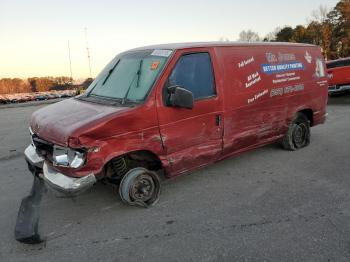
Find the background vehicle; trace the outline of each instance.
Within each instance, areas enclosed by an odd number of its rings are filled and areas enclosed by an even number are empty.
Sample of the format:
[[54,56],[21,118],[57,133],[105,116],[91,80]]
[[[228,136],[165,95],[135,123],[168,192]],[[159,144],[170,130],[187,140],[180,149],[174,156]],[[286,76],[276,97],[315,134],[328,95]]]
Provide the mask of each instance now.
[[350,91],[350,57],[346,58],[337,60],[329,61],[326,63],[329,80],[329,93],[330,95],[344,93]]

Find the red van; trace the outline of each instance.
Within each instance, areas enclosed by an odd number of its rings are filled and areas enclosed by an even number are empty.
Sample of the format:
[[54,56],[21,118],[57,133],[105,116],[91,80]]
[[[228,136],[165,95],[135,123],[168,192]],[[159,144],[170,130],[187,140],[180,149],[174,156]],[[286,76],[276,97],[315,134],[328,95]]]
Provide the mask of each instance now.
[[96,78],[84,94],[40,109],[32,115],[30,125],[32,143],[24,152],[31,172],[43,179],[51,187],[68,195],[75,195],[89,188],[97,181],[102,179],[119,184],[119,194],[125,203],[146,206],[156,203],[160,190],[159,175],[163,173],[168,177],[181,175],[223,159],[279,140],[285,149],[296,150],[307,146],[310,141],[310,127],[325,123],[328,85],[324,61],[319,47],[304,44],[270,43],[184,43],[152,46],[134,49],[117,55]]
[[343,93],[349,91],[350,91],[350,56],[349,58],[345,58],[336,60],[329,61],[326,63],[329,80],[329,95]]

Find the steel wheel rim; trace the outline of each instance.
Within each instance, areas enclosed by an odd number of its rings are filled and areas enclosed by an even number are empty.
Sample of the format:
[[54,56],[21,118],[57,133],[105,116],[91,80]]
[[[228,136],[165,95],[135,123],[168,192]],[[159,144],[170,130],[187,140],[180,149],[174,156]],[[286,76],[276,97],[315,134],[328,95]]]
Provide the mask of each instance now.
[[305,124],[303,123],[296,125],[295,129],[294,130],[293,135],[295,146],[299,148],[303,146],[306,142],[307,132],[307,128]]
[[[128,173],[123,177],[119,186],[119,194],[123,202],[124,202],[130,205],[138,205],[146,208],[151,206],[158,202],[160,193],[160,181],[158,175],[154,172],[153,172],[141,167],[137,167],[128,171]],[[150,187],[146,191],[141,194],[139,192],[141,188],[139,189],[140,183],[144,185],[141,181],[147,181],[145,185]]]
[[155,184],[153,180],[149,175],[145,174],[142,174],[137,177],[136,177],[134,182],[130,189],[130,199],[137,201],[147,202],[148,201],[154,197],[155,189]]

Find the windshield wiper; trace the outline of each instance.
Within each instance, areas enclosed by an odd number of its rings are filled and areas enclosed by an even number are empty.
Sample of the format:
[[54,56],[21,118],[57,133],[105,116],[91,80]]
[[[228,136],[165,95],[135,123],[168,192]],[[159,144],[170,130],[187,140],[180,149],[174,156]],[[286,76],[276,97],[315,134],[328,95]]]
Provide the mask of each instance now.
[[88,93],[86,93],[85,97],[89,97],[91,94],[93,90],[94,90],[98,83],[98,80]]
[[118,60],[114,66],[112,66],[114,67],[110,69],[108,74],[102,84],[102,87],[104,85],[111,75],[115,69],[118,64],[119,64],[120,60]]
[[137,81],[136,88],[140,87],[139,86],[139,82],[141,73],[142,63],[143,65],[143,61],[141,58],[138,69],[136,73],[136,74],[131,82],[123,99],[122,100],[121,104],[124,105],[127,99],[127,97],[132,86],[136,78],[137,78]]

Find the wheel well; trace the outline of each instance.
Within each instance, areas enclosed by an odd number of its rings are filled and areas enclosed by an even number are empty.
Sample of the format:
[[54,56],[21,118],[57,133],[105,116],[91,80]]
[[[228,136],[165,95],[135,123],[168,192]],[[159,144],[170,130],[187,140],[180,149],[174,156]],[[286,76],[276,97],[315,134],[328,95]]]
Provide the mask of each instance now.
[[310,109],[306,109],[299,111],[299,112],[304,114],[308,119],[310,122],[310,126],[313,126],[313,111]]
[[162,169],[162,163],[158,156],[152,152],[150,151],[145,150],[141,150],[139,151],[131,152],[126,154],[127,157],[137,165],[138,164],[143,164],[145,168],[155,171],[156,170]]
[[163,169],[162,163],[158,156],[150,151],[144,150],[135,151],[131,152],[115,157],[108,162],[105,166],[105,176],[116,181],[114,182],[119,182],[121,179],[130,169],[138,167],[143,167],[149,170],[155,171]]

